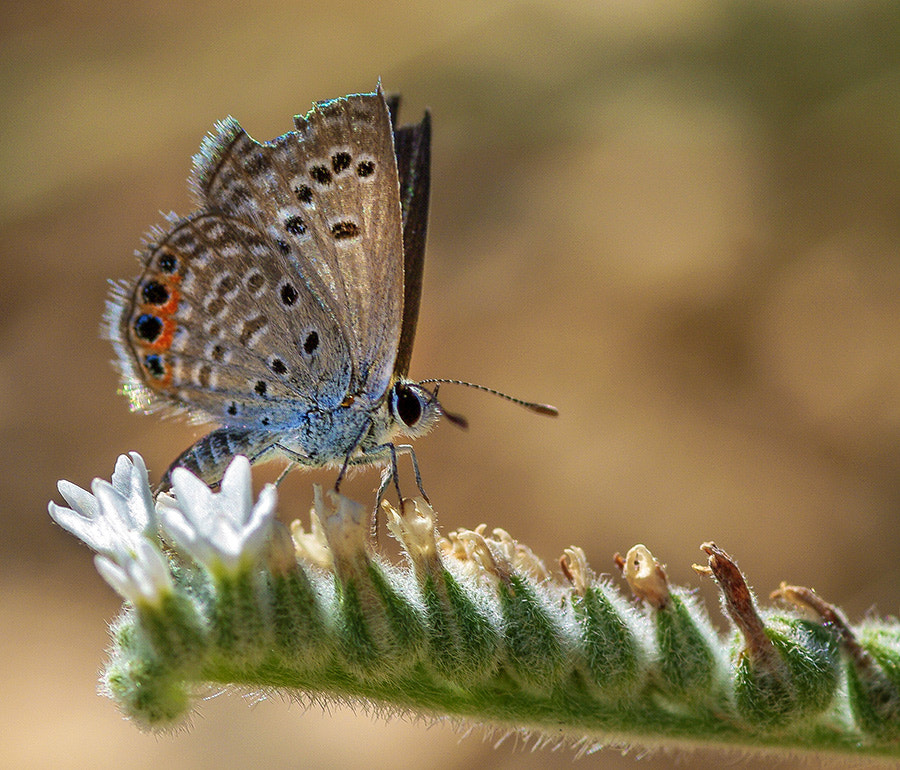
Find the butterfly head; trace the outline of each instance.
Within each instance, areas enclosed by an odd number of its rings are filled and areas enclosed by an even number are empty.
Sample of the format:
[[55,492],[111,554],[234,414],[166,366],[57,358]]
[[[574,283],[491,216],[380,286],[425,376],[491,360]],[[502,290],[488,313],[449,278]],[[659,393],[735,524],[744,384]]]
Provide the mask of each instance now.
[[407,436],[416,437],[426,434],[432,429],[442,415],[447,417],[449,421],[462,427],[466,426],[465,420],[457,415],[446,411],[437,399],[437,386],[432,392],[419,383],[399,378],[392,387],[389,394],[388,405],[392,417],[400,431]]

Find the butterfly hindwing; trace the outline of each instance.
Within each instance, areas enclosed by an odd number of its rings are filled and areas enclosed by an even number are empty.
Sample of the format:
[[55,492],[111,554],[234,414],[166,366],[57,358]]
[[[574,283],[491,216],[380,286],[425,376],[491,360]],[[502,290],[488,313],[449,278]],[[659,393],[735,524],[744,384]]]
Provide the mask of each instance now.
[[133,364],[130,368],[152,404],[161,402],[201,413],[227,425],[286,427],[316,404],[335,406],[351,381],[346,342],[328,311],[308,290],[270,240],[256,228],[240,219],[202,212],[177,222],[159,243],[151,245],[144,257],[144,272],[120,307],[116,331]]

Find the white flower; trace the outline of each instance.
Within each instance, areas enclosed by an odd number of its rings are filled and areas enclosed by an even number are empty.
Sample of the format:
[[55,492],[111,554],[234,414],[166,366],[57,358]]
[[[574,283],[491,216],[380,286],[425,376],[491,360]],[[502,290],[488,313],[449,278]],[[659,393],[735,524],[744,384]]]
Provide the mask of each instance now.
[[102,577],[122,596],[133,603],[158,604],[163,595],[174,590],[166,559],[153,543],[157,537],[157,519],[145,464],[138,453],[131,453],[130,457],[123,455],[118,458],[111,482],[95,479],[91,484],[92,494],[67,481],[59,481],[58,490],[72,508],[49,503],[49,512],[54,521],[84,542],[99,554],[94,562]]
[[277,496],[274,485],[266,485],[253,506],[250,465],[246,457],[236,456],[224,474],[219,492],[213,492],[202,481],[185,469],[176,467],[172,475],[172,486],[176,497],[160,496],[157,511],[164,529],[172,542],[195,560],[213,571],[237,572],[263,556],[274,518]]
[[95,556],[95,565],[99,573],[114,590],[134,605],[146,604],[158,606],[162,598],[172,592],[174,587],[167,562],[159,550],[148,541],[141,539],[136,543],[133,555],[119,558],[117,562],[101,555]]
[[146,467],[140,455],[131,452],[131,458],[123,455],[118,458],[111,483],[97,478],[91,484],[92,494],[67,481],[59,481],[58,490],[72,508],[68,508],[51,502],[48,507],[50,515],[56,522],[96,551],[118,561],[134,554],[136,545],[146,537],[155,538],[157,523]]

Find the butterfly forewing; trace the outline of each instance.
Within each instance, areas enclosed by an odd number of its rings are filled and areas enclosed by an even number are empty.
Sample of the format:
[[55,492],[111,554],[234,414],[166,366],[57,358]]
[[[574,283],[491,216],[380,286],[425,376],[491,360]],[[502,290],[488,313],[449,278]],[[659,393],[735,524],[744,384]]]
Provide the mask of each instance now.
[[295,118],[296,130],[263,145],[249,138],[233,120],[221,124],[219,134],[206,142],[196,162],[194,185],[202,205],[254,221],[282,253],[286,268],[303,279],[309,294],[320,298],[346,338],[353,370],[349,393],[378,400],[389,386],[400,332],[403,300],[402,232],[397,171],[389,113],[382,93],[371,94],[355,95],[317,104],[307,116]]

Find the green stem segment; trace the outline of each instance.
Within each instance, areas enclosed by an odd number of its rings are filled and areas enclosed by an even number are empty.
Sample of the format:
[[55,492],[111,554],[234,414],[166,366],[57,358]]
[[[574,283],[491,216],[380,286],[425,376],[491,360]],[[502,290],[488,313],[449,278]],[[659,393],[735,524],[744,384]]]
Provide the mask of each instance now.
[[703,608],[685,590],[670,586],[660,565],[642,545],[616,560],[639,603],[627,599],[609,582],[595,579],[580,549],[568,549],[561,563],[567,583],[555,581],[532,552],[500,530],[487,537],[483,528],[439,537],[430,508],[422,500],[405,501],[402,514],[388,509],[389,527],[402,544],[410,563],[403,570],[388,564],[373,550],[365,509],[339,496],[331,509],[317,493],[313,546],[303,544],[298,558],[286,530],[276,528],[272,538],[282,538],[264,566],[200,579],[191,565],[174,568],[175,592],[155,607],[127,607],[113,629],[115,646],[104,676],[105,689],[142,728],[168,728],[191,709],[190,693],[207,682],[375,701],[383,705],[434,716],[452,715],[502,729],[566,734],[573,741],[651,746],[683,744],[900,757],[900,624],[871,621],[854,628],[833,608],[807,589],[781,586],[779,597],[817,613],[821,623],[787,613],[760,613],[743,577],[728,555],[710,543],[703,546],[735,630],[730,640],[716,635]]

